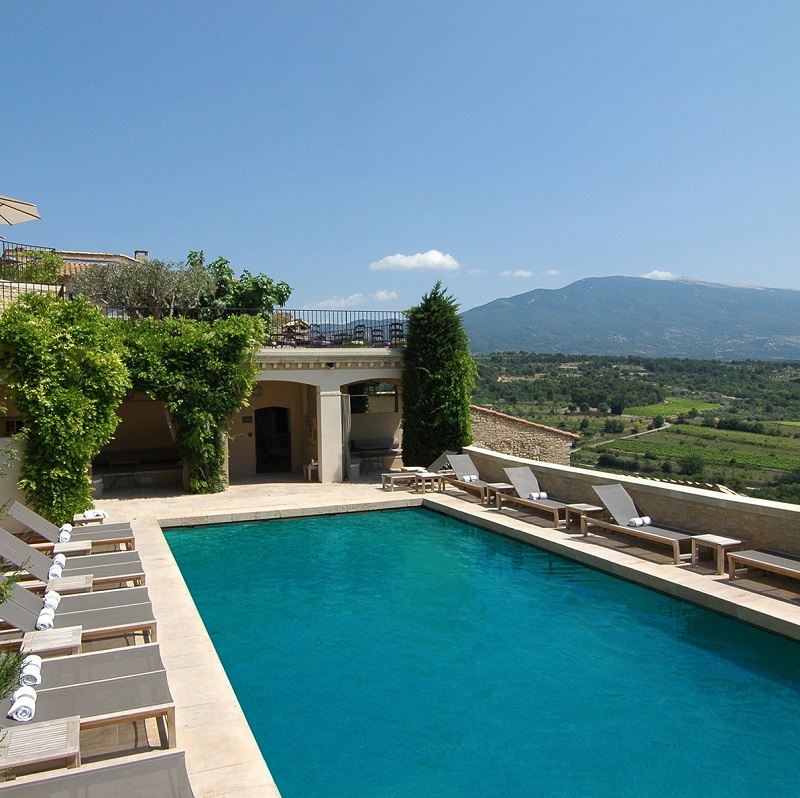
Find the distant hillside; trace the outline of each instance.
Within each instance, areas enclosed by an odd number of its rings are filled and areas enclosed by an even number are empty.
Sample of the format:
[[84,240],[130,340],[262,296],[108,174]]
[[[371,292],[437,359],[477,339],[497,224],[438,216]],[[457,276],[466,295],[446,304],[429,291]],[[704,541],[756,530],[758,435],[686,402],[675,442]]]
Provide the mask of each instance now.
[[586,278],[558,290],[539,289],[509,298],[499,299],[461,314],[474,352],[519,351],[546,353],[615,355],[732,360],[800,360],[800,291],[730,286],[689,281],[664,281],[627,277]]

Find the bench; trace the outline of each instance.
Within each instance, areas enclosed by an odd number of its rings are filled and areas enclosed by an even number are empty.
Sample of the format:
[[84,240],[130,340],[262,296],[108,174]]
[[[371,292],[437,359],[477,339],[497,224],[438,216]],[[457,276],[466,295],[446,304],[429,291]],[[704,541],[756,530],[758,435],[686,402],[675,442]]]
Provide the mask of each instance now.
[[765,572],[771,572],[792,578],[800,579],[800,559],[788,554],[766,550],[747,550],[728,553],[728,573],[730,581],[736,579],[736,567],[747,567],[761,570]]
[[357,455],[365,464],[371,464],[381,462],[386,458],[391,457],[393,458],[402,454],[399,440],[394,437],[381,437],[383,438],[365,439],[351,439],[350,444],[350,450],[353,455]]

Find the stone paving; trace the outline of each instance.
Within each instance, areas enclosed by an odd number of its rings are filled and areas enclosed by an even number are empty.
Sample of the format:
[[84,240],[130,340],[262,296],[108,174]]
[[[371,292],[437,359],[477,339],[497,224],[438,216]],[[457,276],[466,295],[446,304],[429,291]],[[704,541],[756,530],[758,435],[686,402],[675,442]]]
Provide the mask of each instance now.
[[800,640],[800,596],[787,581],[738,579],[734,585],[716,574],[711,564],[674,566],[661,552],[605,535],[584,538],[578,530],[552,529],[534,516],[488,508],[457,490],[422,494],[408,490],[382,491],[377,472],[355,482],[329,485],[269,478],[261,482],[231,485],[225,493],[197,497],[160,489],[118,490],[99,498],[96,505],[109,513],[110,519],[132,521],[158,625],[158,636],[176,707],[178,746],[185,749],[190,780],[197,798],[279,796],[279,792],[256,743],[163,536],[162,527],[389,508],[425,504],[488,529],[530,543],[613,574]]

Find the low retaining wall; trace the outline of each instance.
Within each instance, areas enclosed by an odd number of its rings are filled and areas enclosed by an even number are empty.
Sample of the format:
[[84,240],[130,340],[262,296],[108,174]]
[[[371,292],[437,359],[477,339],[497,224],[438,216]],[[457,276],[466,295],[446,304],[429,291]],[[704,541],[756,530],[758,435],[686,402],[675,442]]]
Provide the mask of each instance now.
[[615,475],[503,454],[471,445],[463,450],[470,455],[482,478],[488,481],[507,481],[502,468],[523,465],[529,465],[536,475],[541,488],[552,497],[570,503],[582,502],[600,504],[592,485],[622,483],[642,512],[652,517],[656,523],[675,527],[699,534],[710,533],[743,540],[748,548],[770,548],[786,552],[800,553],[800,505],[777,502],[719,493],[681,485],[669,484],[623,475]]
[[470,406],[470,415],[474,445],[518,457],[533,458],[547,462],[569,465],[572,446],[578,435],[478,406]]

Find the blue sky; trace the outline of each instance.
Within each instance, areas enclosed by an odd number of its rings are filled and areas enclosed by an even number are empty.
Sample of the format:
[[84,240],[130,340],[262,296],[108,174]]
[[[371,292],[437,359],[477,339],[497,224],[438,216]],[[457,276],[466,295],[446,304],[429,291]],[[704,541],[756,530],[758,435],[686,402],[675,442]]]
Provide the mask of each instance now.
[[800,289],[800,4],[793,2],[532,2],[347,2],[238,2],[119,0],[52,2],[4,2],[1,12],[6,69],[3,93],[1,194],[37,203],[43,219],[0,231],[8,240],[67,249],[132,253],[137,249],[176,262],[194,248],[293,285],[290,307],[408,308],[440,279],[465,309],[537,288],[556,288],[590,276],[645,275]]

